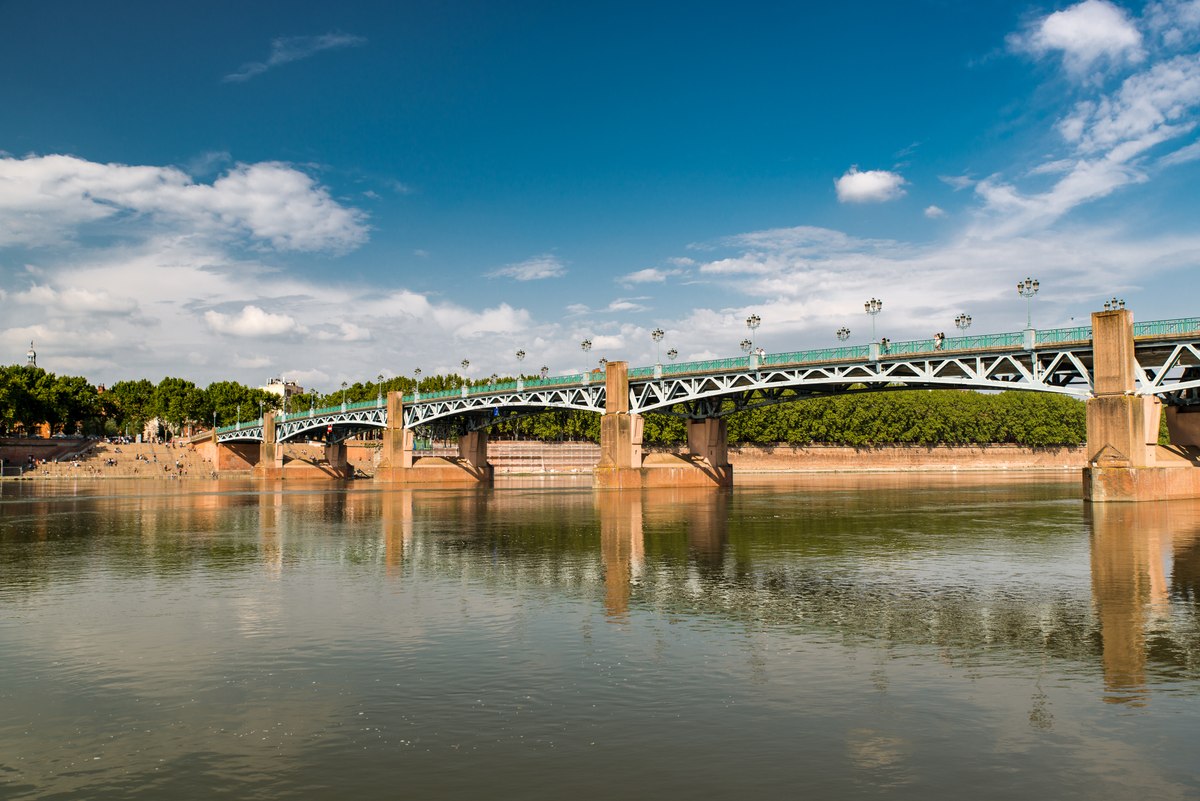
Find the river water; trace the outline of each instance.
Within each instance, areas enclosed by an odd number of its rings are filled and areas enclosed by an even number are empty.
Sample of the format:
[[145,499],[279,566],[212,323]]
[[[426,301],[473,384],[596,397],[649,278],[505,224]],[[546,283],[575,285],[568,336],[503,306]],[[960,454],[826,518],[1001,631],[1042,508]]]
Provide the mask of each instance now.
[[1200,502],[1086,506],[1076,476],[913,476],[739,478],[733,491],[596,492],[582,479],[502,479],[494,489],[386,491],[362,482],[345,486],[211,482],[0,483],[0,797],[14,799],[322,799],[326,798],[583,799],[641,798],[1168,799],[1200,797]]

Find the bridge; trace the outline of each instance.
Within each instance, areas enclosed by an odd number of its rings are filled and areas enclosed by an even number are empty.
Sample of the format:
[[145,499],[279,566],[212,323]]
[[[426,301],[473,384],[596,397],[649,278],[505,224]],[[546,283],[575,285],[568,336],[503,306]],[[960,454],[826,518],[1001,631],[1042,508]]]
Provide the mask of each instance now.
[[[372,427],[384,431],[383,457],[377,479],[408,484],[490,480],[486,432],[495,423],[557,409],[601,413],[601,461],[596,470],[597,485],[614,487],[730,484],[733,476],[726,455],[726,416],[738,411],[825,395],[938,388],[1051,392],[1075,397],[1088,402],[1088,462],[1084,493],[1093,500],[1133,496],[1200,495],[1200,468],[1187,450],[1200,447],[1200,401],[1200,317],[1135,324],[1129,309],[1093,313],[1091,326],[862,345],[630,368],[625,362],[609,362],[604,370],[540,379],[518,380],[429,393],[389,393],[387,398],[291,413],[273,413],[208,433],[214,447],[258,447],[262,474],[282,466],[280,443],[313,438],[325,440],[330,464],[344,464],[344,440]],[[652,411],[688,420],[688,451],[682,454],[641,454],[641,415]],[[414,454],[415,432],[436,427],[459,434],[460,456],[455,461]],[[1166,454],[1155,444],[1164,405],[1175,451]]]

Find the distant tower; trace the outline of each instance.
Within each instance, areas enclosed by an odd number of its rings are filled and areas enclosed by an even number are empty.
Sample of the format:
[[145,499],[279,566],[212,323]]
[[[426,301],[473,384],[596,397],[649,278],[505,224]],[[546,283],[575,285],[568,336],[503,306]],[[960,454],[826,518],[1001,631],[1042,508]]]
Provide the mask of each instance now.
[[27,366],[32,367],[36,367],[36,353],[34,349],[34,344],[31,340],[30,347],[26,355],[27,357]]

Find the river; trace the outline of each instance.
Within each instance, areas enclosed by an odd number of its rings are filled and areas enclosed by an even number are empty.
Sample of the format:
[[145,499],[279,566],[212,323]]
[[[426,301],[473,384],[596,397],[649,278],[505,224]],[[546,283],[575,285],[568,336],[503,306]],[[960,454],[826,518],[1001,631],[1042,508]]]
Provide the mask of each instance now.
[[1200,502],[1085,505],[1076,475],[894,475],[740,477],[734,490],[596,492],[584,478],[505,478],[493,489],[382,490],[366,481],[337,486],[236,482],[0,482],[0,797],[15,799],[326,799],[402,797],[424,799],[873,799],[1174,799],[1200,796]]

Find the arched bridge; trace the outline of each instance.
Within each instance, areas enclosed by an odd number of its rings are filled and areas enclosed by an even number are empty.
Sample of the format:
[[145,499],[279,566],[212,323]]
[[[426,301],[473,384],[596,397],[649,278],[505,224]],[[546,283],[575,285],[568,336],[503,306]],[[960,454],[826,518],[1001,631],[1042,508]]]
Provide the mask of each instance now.
[[[740,410],[823,395],[877,390],[948,388],[984,390],[1024,390],[1059,393],[1087,400],[1095,394],[1097,362],[1090,325],[1071,328],[994,334],[852,346],[632,368],[628,369],[628,413],[658,412],[699,420],[719,418]],[[465,430],[485,429],[500,420],[556,409],[605,413],[608,399],[604,374],[597,372],[466,387],[456,390],[407,394],[402,400],[404,430],[454,420]],[[1200,406],[1200,317],[1133,324],[1134,395],[1159,397],[1167,406]],[[362,429],[389,427],[387,398],[275,415],[275,435],[278,442],[315,437],[337,442]],[[264,423],[259,419],[217,429],[219,443],[263,441]]]

